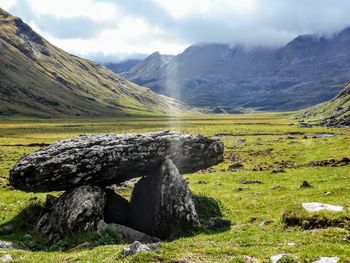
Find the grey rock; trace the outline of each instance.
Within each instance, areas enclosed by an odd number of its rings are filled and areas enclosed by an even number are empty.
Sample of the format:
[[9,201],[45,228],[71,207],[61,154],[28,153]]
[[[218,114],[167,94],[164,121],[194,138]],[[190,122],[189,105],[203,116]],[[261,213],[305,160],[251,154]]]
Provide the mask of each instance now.
[[312,128],[313,127],[311,123],[309,123],[301,122],[300,124],[299,122],[299,127],[302,128]]
[[303,203],[302,206],[304,209],[310,212],[317,212],[323,210],[330,211],[339,212],[343,210],[343,208],[342,206],[327,204],[316,202],[312,202],[308,203]]
[[145,243],[150,243],[157,242],[161,241],[158,238],[149,236],[149,235],[126,226],[118,224],[108,224],[101,220],[98,224],[98,231],[101,231],[106,228],[109,228],[114,230],[122,235],[124,240],[129,243],[134,243],[132,242],[139,241]]
[[68,250],[68,252],[69,252],[82,249],[90,248],[91,246],[92,245],[88,242],[84,242],[84,243],[79,244]]
[[285,190],[288,189],[284,186],[276,185],[274,185],[270,188],[273,190]]
[[128,215],[130,207],[130,205],[129,201],[124,198],[116,193],[111,189],[105,189],[106,195],[106,203],[104,209],[104,219],[106,223],[114,223],[124,225],[128,224],[127,223]]
[[0,258],[1,261],[4,262],[8,262],[13,260],[13,258],[11,254],[6,254],[1,257]]
[[209,219],[207,225],[208,227],[213,229],[226,228],[231,226],[231,221],[227,219],[225,219],[221,217],[213,217]]
[[241,184],[260,184],[264,183],[260,180],[241,180],[241,182],[240,180]]
[[153,251],[161,247],[161,244],[159,243],[143,244],[140,242],[139,241],[135,241],[134,243],[124,249],[124,256],[130,256],[139,253],[144,252]]
[[242,144],[246,142],[246,138],[240,138],[236,140],[237,143]]
[[272,256],[270,259],[271,263],[277,263],[283,260],[283,259],[289,257],[285,254],[277,254],[279,255]]
[[10,172],[10,182],[13,187],[20,190],[38,192],[65,190],[84,183],[105,186],[118,183],[150,173],[158,167],[167,156],[173,161],[181,173],[190,173],[207,168],[223,161],[224,143],[201,136],[194,137],[174,132],[166,131],[142,134],[125,134],[121,135],[107,134],[84,135],[56,143],[29,154],[17,162]]
[[50,242],[55,242],[71,234],[84,230],[93,230],[97,228],[97,223],[103,219],[103,214],[105,202],[105,194],[104,190],[97,186],[83,185],[66,192],[57,199],[51,211],[43,215],[36,226],[37,230],[47,237]]
[[344,241],[350,242],[350,236],[345,236],[347,237],[343,238]]
[[197,184],[208,184],[208,181],[201,180],[197,182],[199,183]]
[[271,224],[275,221],[270,220],[266,220],[262,222],[258,225],[261,227],[263,227]]
[[314,263],[336,263],[341,259],[337,257],[319,257],[321,258],[315,261],[312,262]]
[[131,200],[131,204],[129,216],[129,226],[145,233],[162,238],[167,238],[175,230],[179,228],[195,227],[199,225],[199,219],[192,199],[192,195],[185,181],[170,158],[166,158],[159,168],[152,175],[144,177],[136,184],[133,190]]
[[257,258],[250,256],[244,256],[243,258],[243,262],[246,263],[259,263],[259,260]]
[[14,246],[13,242],[4,241],[0,240],[0,248],[13,248]]
[[303,182],[300,186],[300,188],[310,188],[313,186],[307,181],[303,181]]
[[241,163],[234,163],[230,165],[229,168],[230,170],[235,171],[239,170],[244,169],[244,165]]
[[277,168],[273,170],[272,169],[272,173],[286,173],[286,171],[282,168]]

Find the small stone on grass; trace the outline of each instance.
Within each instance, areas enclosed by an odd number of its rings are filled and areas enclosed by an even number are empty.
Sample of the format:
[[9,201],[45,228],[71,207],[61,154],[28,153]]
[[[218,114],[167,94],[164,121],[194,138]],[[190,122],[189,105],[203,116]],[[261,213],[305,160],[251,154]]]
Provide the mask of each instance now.
[[13,242],[3,241],[0,240],[0,248],[13,248],[14,247]]
[[6,254],[1,257],[0,258],[1,261],[4,262],[8,262],[13,260],[12,255],[10,254]]
[[251,256],[244,256],[243,258],[243,262],[246,263],[257,263],[260,261],[256,258]]
[[135,242],[128,246],[129,247],[124,248],[124,256],[128,256],[143,252],[146,252],[153,251],[161,247],[161,244],[159,243],[143,244],[140,242],[139,241],[135,241]]
[[320,259],[317,259],[319,260],[312,262],[315,263],[337,263],[340,259],[337,257],[320,257]]
[[327,204],[316,202],[311,202],[309,203],[303,203],[302,206],[304,209],[310,212],[317,212],[323,210],[330,211],[339,212],[343,210],[343,207],[341,206],[329,204]]
[[311,188],[312,186],[309,182],[305,180],[306,181],[302,181],[304,182],[300,185],[300,188],[303,188],[301,189],[306,188]]
[[260,180],[241,180],[240,182],[243,184],[261,184],[264,183]]

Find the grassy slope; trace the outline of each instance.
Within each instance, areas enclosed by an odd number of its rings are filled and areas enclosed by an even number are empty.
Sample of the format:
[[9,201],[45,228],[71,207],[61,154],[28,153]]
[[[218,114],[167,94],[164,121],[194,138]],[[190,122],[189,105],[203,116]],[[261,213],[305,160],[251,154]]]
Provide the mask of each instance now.
[[[339,256],[344,262],[350,260],[349,244],[342,239],[348,235],[350,231],[338,228],[330,228],[322,230],[307,231],[296,227],[286,229],[281,220],[281,215],[291,207],[300,207],[302,202],[317,201],[345,206],[348,215],[350,204],[350,167],[306,167],[286,169],[286,173],[272,174],[271,170],[279,164],[274,162],[290,161],[300,166],[310,161],[349,156],[350,131],[345,129],[332,129],[320,127],[305,129],[287,125],[291,122],[288,115],[264,114],[251,114],[251,115],[217,116],[205,116],[182,119],[151,118],[145,119],[65,120],[54,120],[48,121],[27,119],[3,120],[0,125],[0,175],[7,177],[10,168],[22,155],[38,149],[37,147],[11,145],[38,143],[49,143],[83,133],[110,132],[120,133],[129,132],[141,132],[172,129],[195,134],[200,133],[210,136],[220,133],[227,133],[240,135],[221,139],[225,144],[225,162],[211,169],[186,176],[194,193],[212,197],[220,202],[224,216],[236,224],[231,229],[220,233],[203,233],[190,237],[184,237],[168,243],[164,243],[159,255],[146,253],[125,258],[120,254],[124,245],[102,246],[91,249],[71,252],[32,252],[25,250],[7,251],[1,249],[0,254],[11,253],[18,262],[173,262],[177,260],[186,260],[190,262],[242,262],[243,255],[255,256],[263,262],[269,262],[269,257],[283,252],[299,257],[298,262],[308,262],[321,256]],[[30,198],[36,196],[44,201],[45,194],[24,193],[0,187],[0,224],[10,221],[15,216],[25,207],[31,203]],[[325,138],[314,138],[298,134],[296,139],[288,139],[288,132],[331,132],[348,135]],[[228,168],[234,159],[244,161],[246,170],[232,173]],[[25,232],[19,232],[13,235],[0,236],[0,240],[23,240]],[[261,179],[265,184],[257,185],[240,185],[241,179]],[[315,187],[308,189],[300,189],[299,184],[306,179]],[[270,167],[266,171],[252,172],[253,167]],[[247,139],[247,143],[241,144],[235,141],[243,137]],[[259,224],[270,219],[272,224],[263,226]],[[272,190],[273,185],[278,185],[286,188]],[[239,187],[248,187],[249,189],[238,192]],[[207,181],[207,184],[198,184],[199,181]],[[271,135],[254,135],[263,133]],[[287,244],[294,241],[293,246]],[[330,191],[330,195],[323,194]]]
[[150,90],[129,82],[101,65],[72,55],[52,45],[33,31],[18,18],[10,15],[0,8],[0,115],[54,116],[114,116],[130,114],[162,114],[170,112],[176,112],[182,105],[172,99],[156,94]]
[[311,107],[306,109],[307,110],[300,111],[300,117],[307,118],[311,120],[316,120],[325,119],[333,116],[337,118],[341,118],[346,117],[350,115],[350,82],[344,88],[335,98],[331,100]]

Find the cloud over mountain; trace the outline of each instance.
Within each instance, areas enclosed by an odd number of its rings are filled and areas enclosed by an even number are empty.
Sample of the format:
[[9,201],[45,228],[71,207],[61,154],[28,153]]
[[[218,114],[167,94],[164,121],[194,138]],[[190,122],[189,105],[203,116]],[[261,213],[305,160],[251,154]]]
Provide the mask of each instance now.
[[216,43],[240,43],[254,46],[258,45],[277,46],[283,45],[292,38],[304,33],[331,34],[344,28],[350,24],[348,13],[350,2],[346,0],[312,0],[306,1],[284,0],[193,0],[189,1],[181,0],[135,0],[131,1],[123,0],[64,0],[60,1],[48,0],[3,0],[2,5],[13,13],[21,17],[33,27],[54,43],[72,52],[87,55],[91,53],[102,52],[106,54],[117,53],[151,53],[157,50],[163,53],[178,53],[191,44],[203,42]]

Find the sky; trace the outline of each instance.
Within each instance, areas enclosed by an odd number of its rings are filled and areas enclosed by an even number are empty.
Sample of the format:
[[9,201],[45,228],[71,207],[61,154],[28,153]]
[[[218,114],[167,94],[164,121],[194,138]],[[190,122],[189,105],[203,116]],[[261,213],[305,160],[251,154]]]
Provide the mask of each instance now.
[[280,46],[284,45],[300,34],[310,33],[324,35],[328,35],[337,32],[350,25],[350,0],[58,0],[0,0],[0,6],[11,13],[20,17],[40,34],[52,43],[69,52],[102,62],[117,61],[127,58],[141,57],[146,54],[158,51],[163,54],[178,54],[191,44],[202,43],[213,43],[242,44],[250,46]]

